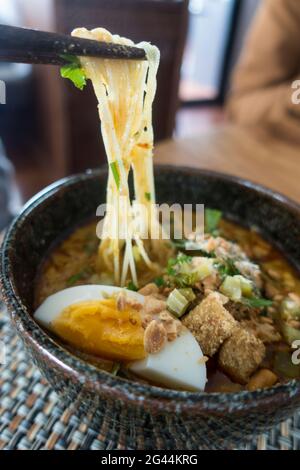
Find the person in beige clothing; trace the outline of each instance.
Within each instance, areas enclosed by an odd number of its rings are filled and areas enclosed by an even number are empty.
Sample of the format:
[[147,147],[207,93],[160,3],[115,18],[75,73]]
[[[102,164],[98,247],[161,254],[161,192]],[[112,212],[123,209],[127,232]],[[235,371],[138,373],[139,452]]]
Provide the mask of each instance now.
[[[258,127],[267,131],[277,137],[300,145],[300,104],[295,103],[295,98],[300,98],[299,86],[300,74],[300,0],[263,0],[247,39],[239,62],[233,75],[232,86],[227,105],[228,115],[233,122],[244,126]],[[293,83],[296,88],[292,88]]]

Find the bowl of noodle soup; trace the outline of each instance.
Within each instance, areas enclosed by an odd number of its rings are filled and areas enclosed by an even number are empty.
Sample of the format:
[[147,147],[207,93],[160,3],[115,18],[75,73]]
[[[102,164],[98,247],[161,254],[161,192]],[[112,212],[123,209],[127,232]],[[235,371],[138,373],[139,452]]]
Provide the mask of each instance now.
[[[7,231],[1,253],[1,277],[2,293],[9,310],[13,324],[21,338],[28,354],[66,405],[74,404],[74,412],[89,418],[91,426],[99,430],[104,425],[111,429],[111,439],[123,448],[170,449],[227,448],[243,445],[247,437],[265,431],[275,424],[290,416],[300,404],[300,382],[294,379],[269,388],[252,391],[244,390],[231,393],[181,391],[113,375],[80,356],[39,326],[33,317],[35,306],[35,287],[41,272],[42,260],[46,259],[57,244],[75,229],[95,216],[96,207],[106,199],[107,169],[99,169],[64,179],[48,187],[27,203],[22,212]],[[156,195],[159,203],[202,203],[221,210],[226,217],[247,227],[256,226],[267,240],[271,240],[299,270],[300,264],[299,238],[300,232],[300,210],[298,206],[282,196],[249,182],[216,173],[193,169],[170,167],[160,167],[155,172]]]

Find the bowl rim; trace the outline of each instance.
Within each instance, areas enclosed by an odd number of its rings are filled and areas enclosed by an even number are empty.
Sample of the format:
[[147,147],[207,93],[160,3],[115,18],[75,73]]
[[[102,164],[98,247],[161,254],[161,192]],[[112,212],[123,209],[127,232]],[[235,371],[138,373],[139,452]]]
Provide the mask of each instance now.
[[[300,380],[293,379],[283,384],[279,384],[269,388],[253,391],[246,390],[232,393],[216,392],[193,392],[165,389],[153,385],[143,384],[122,378],[101,370],[79,358],[51,338],[35,321],[17,293],[17,289],[10,275],[10,245],[18,232],[19,227],[36,208],[55,197],[60,191],[64,191],[83,180],[99,178],[107,175],[107,166],[65,177],[51,184],[39,192],[28,201],[6,231],[1,248],[0,259],[0,281],[2,294],[17,330],[22,339],[32,347],[36,354],[42,355],[54,366],[59,368],[74,381],[84,384],[85,390],[104,396],[109,399],[120,400],[128,404],[137,403],[141,406],[166,413],[179,412],[183,414],[189,414],[202,412],[217,413],[256,409],[258,403],[265,406],[283,396],[287,399],[300,393]],[[291,210],[300,218],[300,204],[279,193],[254,182],[235,176],[214,171],[197,168],[162,164],[154,166],[161,172],[173,172],[189,174],[193,173],[202,176],[220,179],[224,181],[231,182],[241,187],[246,187],[266,197]],[[37,328],[39,335],[32,334]],[[43,338],[43,345],[37,338]],[[19,316],[18,311],[22,312],[23,316]]]

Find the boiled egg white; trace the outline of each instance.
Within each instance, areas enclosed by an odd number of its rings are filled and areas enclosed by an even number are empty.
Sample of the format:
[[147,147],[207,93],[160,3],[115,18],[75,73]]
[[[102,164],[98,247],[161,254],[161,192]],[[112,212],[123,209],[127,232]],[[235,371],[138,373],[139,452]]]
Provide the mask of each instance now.
[[207,380],[205,359],[198,343],[192,333],[185,329],[174,341],[168,342],[162,350],[158,353],[149,355],[144,359],[131,363],[129,369],[137,375],[141,377],[162,385],[172,388],[194,391],[203,391]]

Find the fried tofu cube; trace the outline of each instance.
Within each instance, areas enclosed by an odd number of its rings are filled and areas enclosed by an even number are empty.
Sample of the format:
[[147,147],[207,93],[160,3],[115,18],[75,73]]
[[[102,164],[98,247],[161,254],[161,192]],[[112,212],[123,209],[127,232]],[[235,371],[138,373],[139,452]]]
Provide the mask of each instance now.
[[237,323],[229,312],[224,307],[222,303],[222,297],[210,294],[197,306],[186,315],[182,322],[192,333],[198,342],[204,355],[213,356],[218,350],[222,344],[232,333],[236,327]]
[[232,334],[223,344],[220,350],[218,360],[219,365],[224,372],[232,379],[241,384],[246,384],[251,376],[256,370],[264,359],[265,353],[265,347],[262,341],[252,333],[243,328],[237,327]]

